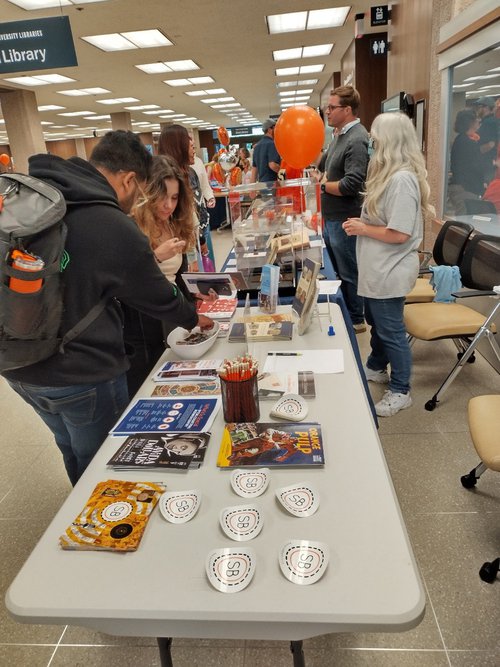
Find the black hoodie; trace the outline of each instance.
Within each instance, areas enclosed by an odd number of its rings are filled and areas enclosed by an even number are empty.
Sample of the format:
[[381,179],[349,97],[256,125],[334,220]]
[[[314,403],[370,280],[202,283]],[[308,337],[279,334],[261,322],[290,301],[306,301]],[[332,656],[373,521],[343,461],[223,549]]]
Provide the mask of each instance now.
[[67,332],[98,303],[107,298],[108,304],[101,314],[84,332],[65,347],[65,351],[36,364],[4,373],[8,379],[41,386],[64,386],[108,381],[126,371],[129,366],[124,349],[121,308],[118,300],[146,314],[170,324],[190,329],[196,325],[198,318],[193,304],[187,301],[178,289],[165,279],[156,261],[146,238],[131,219],[121,211],[114,191],[104,176],[89,163],[77,157],[65,160],[57,156],[41,154],[30,157],[28,173],[51,184],[63,193],[67,206],[66,222],[68,229],[66,248],[70,261],[64,272],[64,309],[61,334]]

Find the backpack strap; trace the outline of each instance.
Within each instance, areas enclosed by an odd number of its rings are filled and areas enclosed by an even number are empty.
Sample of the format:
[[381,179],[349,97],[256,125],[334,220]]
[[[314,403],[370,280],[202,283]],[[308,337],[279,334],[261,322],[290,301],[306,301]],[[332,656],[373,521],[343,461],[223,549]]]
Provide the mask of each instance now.
[[64,353],[64,346],[76,338],[103,312],[107,305],[109,299],[103,299],[90,310],[73,328],[66,332],[66,333],[62,339],[59,348],[59,352]]

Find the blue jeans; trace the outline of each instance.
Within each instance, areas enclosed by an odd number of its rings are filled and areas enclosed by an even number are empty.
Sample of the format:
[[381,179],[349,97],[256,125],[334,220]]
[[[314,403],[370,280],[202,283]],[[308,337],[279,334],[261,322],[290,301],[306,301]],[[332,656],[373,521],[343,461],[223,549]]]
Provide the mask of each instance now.
[[9,381],[10,386],[34,409],[53,433],[56,443],[62,454],[66,470],[71,483],[75,485],[106,437],[109,431],[118,419],[129,402],[126,375],[122,374],[116,378],[97,384],[86,384],[61,387],[47,387]]
[[389,363],[391,366],[389,389],[393,392],[400,393],[408,393],[410,389],[410,380],[412,365],[412,358],[403,319],[404,297],[381,299],[364,298],[366,322],[371,326],[371,353],[367,360],[367,367],[376,371],[385,370]]
[[341,289],[353,324],[364,323],[364,309],[363,298],[358,296],[357,292],[358,286],[358,272],[356,254],[356,236],[348,236],[342,228],[342,221],[325,220],[324,229],[324,236],[327,249],[338,276],[342,281]]

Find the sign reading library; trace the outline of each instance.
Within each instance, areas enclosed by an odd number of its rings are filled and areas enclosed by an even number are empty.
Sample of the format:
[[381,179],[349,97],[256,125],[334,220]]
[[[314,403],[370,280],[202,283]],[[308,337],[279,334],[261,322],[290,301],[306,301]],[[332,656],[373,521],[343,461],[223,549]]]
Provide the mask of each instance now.
[[0,23],[0,73],[7,73],[68,67],[78,65],[68,16]]

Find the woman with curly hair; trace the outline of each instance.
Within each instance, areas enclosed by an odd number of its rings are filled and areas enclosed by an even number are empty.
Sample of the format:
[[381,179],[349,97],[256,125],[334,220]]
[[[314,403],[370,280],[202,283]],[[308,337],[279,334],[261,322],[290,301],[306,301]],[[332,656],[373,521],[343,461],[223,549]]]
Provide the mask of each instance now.
[[[358,294],[363,297],[367,322],[371,328],[371,350],[365,369],[366,379],[378,383],[389,383],[389,388],[375,407],[378,416],[392,416],[400,410],[411,406],[410,383],[412,364],[411,352],[407,339],[403,316],[405,297],[414,286],[419,270],[418,250],[423,236],[423,221],[434,216],[434,210],[430,203],[430,194],[424,160],[413,125],[408,117],[401,113],[386,113],[375,117],[371,129],[371,139],[374,151],[368,166],[365,198],[360,218],[350,218],[342,224],[347,235],[357,235]],[[387,369],[389,363],[391,368],[390,378]]]
[[[161,269],[166,278],[177,286],[187,299],[192,299],[181,277],[182,273],[187,271],[187,261],[186,252],[195,246],[195,231],[193,221],[193,207],[191,194],[182,173],[174,160],[166,156],[154,156],[150,181],[132,211],[132,215],[137,225],[147,237]],[[131,366],[127,374],[129,397],[132,398],[148,375],[165,349],[167,336],[176,325],[169,326],[130,307],[122,304],[124,316],[124,338]],[[206,325],[211,324],[209,318],[203,318]]]

